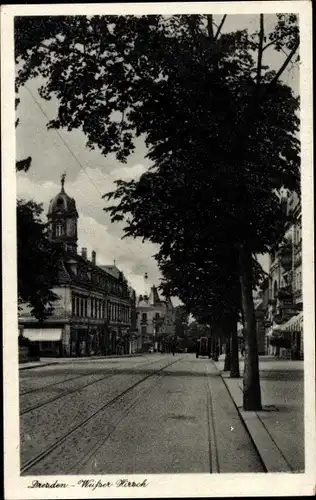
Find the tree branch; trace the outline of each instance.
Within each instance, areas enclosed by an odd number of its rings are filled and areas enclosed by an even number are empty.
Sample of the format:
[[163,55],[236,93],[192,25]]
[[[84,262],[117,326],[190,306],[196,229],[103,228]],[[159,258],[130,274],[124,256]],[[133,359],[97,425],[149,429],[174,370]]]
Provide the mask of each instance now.
[[262,52],[266,50],[269,46],[273,45],[276,41],[277,41],[279,40],[274,40],[268,43],[262,48]]
[[295,44],[293,48],[288,56],[278,71],[275,76],[271,81],[269,85],[271,86],[274,85],[283,73],[290,62],[292,58],[297,50],[299,46],[299,39],[298,39]]
[[224,15],[222,19],[215,35],[215,40],[217,40],[218,36],[219,36],[223,25],[226,19],[227,15]]
[[209,15],[207,15],[207,26],[208,34],[212,41],[214,41],[213,21],[213,15],[211,14]]
[[257,71],[257,84],[259,87],[261,79],[262,63],[263,46],[264,34],[264,15],[260,13],[260,23],[259,42],[258,54]]

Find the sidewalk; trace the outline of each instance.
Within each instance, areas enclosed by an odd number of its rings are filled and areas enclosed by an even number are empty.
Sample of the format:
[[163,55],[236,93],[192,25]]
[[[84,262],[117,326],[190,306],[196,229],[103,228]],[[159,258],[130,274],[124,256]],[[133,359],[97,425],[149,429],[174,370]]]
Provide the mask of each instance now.
[[240,359],[240,379],[231,379],[228,372],[222,372],[224,365],[224,356],[220,356],[219,362],[213,362],[221,374],[222,378],[249,433],[268,472],[299,472],[304,470],[304,382],[303,361],[295,361],[279,359],[268,356],[259,356],[259,362],[261,391],[263,410],[257,412],[243,411],[243,380],[244,360]]
[[39,361],[32,361],[21,363],[19,363],[19,370],[23,370],[47,366],[70,363],[88,361],[94,361],[110,359],[119,358],[127,358],[140,356],[144,355],[141,353],[135,353],[137,354],[121,355],[95,356],[84,357],[54,358],[43,358]]

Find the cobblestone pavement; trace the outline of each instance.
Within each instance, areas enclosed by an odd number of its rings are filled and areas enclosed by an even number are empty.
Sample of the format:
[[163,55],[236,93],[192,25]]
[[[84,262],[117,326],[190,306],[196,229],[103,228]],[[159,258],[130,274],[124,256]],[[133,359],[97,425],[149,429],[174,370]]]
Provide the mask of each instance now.
[[215,365],[206,358],[196,359],[194,354],[161,355],[156,354],[130,358],[75,361],[20,371],[21,471],[23,475],[58,474],[162,473],[263,472],[264,468],[250,437],[245,428],[229,393]]

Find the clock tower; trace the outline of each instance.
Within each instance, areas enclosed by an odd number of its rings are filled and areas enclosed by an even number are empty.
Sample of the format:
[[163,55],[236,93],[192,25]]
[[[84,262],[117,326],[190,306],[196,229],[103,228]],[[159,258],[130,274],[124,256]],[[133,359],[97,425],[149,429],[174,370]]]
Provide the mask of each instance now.
[[67,195],[64,188],[66,174],[61,175],[61,190],[50,202],[47,215],[49,230],[49,235],[51,240],[61,242],[63,243],[66,250],[77,253],[77,246],[78,236],[77,232],[78,214],[76,207],[75,200]]

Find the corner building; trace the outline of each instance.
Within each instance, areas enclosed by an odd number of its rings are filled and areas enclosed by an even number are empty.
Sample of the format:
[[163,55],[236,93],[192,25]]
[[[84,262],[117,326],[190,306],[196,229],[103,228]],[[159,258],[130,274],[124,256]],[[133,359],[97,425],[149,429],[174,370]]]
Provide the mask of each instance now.
[[50,202],[47,216],[50,240],[61,243],[63,250],[56,273],[56,278],[52,288],[59,298],[54,304],[53,314],[41,325],[31,314],[30,308],[25,304],[19,314],[19,330],[27,339],[37,342],[41,356],[80,356],[116,354],[128,354],[131,349],[131,310],[133,303],[133,295],[122,272],[115,267],[115,272],[111,272],[107,266],[97,266],[96,261],[96,252],[92,251],[91,260],[88,259],[86,248],[82,248],[81,255],[77,254],[77,245],[78,239],[77,230],[79,217],[74,199],[68,196],[64,189],[64,177],[63,175],[61,190]]
[[291,351],[296,352],[296,358],[303,359],[304,355],[303,312],[302,269],[302,238],[301,205],[298,194],[292,191],[283,201],[290,221],[286,230],[284,241],[270,255],[269,286],[269,300],[266,318],[266,353],[284,357],[291,357]]
[[166,298],[163,301],[159,296],[158,291],[156,287],[152,285],[149,295],[139,296],[138,298],[136,310],[137,318],[137,327],[139,338],[139,348],[144,352],[168,350],[168,346],[171,339],[175,333],[175,313],[173,305],[170,298]]

